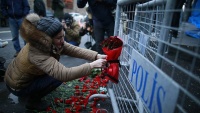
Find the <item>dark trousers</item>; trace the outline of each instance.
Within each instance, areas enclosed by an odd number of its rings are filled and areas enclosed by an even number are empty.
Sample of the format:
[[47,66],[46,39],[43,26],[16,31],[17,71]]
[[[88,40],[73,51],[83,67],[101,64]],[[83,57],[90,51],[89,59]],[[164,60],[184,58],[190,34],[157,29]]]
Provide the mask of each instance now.
[[14,90],[12,89],[8,86],[7,86],[9,91],[15,95],[17,96],[24,97],[29,97],[28,100],[32,99],[36,100],[40,100],[40,99],[48,94],[62,84],[62,82],[50,76],[46,75],[45,75],[43,76],[42,76],[36,79],[27,87],[18,91],[19,90]]
[[99,25],[95,25],[95,22],[94,25],[94,35],[96,43],[96,50],[99,54],[103,54],[102,47],[100,45],[103,40],[104,40],[105,34],[105,32],[108,37],[113,36],[114,32],[114,22],[109,23],[111,24],[105,26]]

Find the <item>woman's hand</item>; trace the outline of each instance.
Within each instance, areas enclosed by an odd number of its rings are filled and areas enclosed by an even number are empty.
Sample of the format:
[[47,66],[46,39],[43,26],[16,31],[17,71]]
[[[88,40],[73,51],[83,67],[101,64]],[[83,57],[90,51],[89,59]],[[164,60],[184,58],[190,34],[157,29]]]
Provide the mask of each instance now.
[[101,67],[105,66],[106,62],[106,59],[100,59],[96,60],[90,63],[91,68]]
[[98,54],[97,57],[97,59],[106,59],[107,57],[107,55]]

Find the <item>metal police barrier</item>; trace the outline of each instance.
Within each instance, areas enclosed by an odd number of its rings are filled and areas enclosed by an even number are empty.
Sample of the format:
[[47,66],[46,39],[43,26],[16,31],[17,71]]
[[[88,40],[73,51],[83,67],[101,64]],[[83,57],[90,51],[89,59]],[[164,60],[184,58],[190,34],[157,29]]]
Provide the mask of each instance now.
[[[199,12],[200,10],[194,8],[195,2],[188,1],[181,5],[184,6],[178,10],[177,5],[180,0],[154,0],[150,1],[146,0],[118,0],[115,19],[115,31],[114,35],[120,37],[124,43],[120,59],[121,68],[119,74],[119,84],[114,84],[110,83],[108,89],[111,99],[114,113],[196,113],[200,111],[200,45],[199,30],[198,26],[194,26],[195,24],[190,21],[193,13]],[[187,32],[193,33],[197,38],[189,34]],[[189,8],[189,6],[193,3],[193,8]],[[174,22],[179,25],[177,26],[172,23]],[[175,31],[177,35],[172,34]],[[192,15],[187,17],[188,14]],[[199,0],[196,3],[197,4]]]

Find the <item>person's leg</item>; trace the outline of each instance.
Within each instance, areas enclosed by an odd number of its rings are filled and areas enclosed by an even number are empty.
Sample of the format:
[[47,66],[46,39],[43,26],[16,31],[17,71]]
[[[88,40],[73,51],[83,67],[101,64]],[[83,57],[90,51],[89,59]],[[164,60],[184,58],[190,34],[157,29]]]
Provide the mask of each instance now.
[[0,57],[0,82],[2,82],[3,81],[6,69],[5,70],[4,63],[7,61],[2,57]]
[[104,27],[106,27],[107,36],[109,37],[114,35],[114,22],[113,22],[109,25]]
[[12,36],[12,40],[14,48],[16,51],[17,52],[19,52],[21,49],[19,39],[19,28],[18,21],[15,19],[9,18],[9,25],[11,32]]
[[99,54],[103,54],[103,51],[101,45],[100,46],[101,43],[104,39],[105,30],[101,27],[94,25],[94,35],[96,43],[96,50]]
[[26,106],[27,109],[37,110],[41,111],[46,110],[46,109],[48,106],[48,104],[43,102],[42,100],[41,102],[41,98],[42,98],[54,90],[59,86],[63,83],[62,82],[53,78],[53,77],[46,75],[44,76],[42,76],[33,81],[29,86],[24,89],[23,89],[19,91],[13,91],[8,85],[8,90],[9,88],[10,92],[17,96],[24,97],[28,97],[27,103]]
[[62,82],[48,75],[46,75],[41,77],[40,77],[35,80],[27,89],[26,87],[27,94],[31,96],[29,97],[39,97],[39,99],[45,96],[52,91],[62,84]]
[[[180,11],[176,12],[173,13],[172,24],[171,22],[171,27],[178,29],[180,22],[181,11],[182,8],[184,3],[185,3],[186,0],[177,0],[175,5],[175,9],[178,10],[180,10]],[[171,33],[174,38],[176,38],[178,34],[178,30],[171,30]]]
[[[55,89],[62,84],[62,82],[53,78],[53,77],[47,75],[43,75],[45,76],[42,76],[34,80],[29,86],[25,88],[20,90],[21,91],[13,91],[8,85],[8,90],[9,88],[10,92],[17,96],[31,96],[29,97],[37,95],[38,96],[40,94],[44,94],[43,91],[44,93],[46,88],[47,89],[54,90]],[[42,96],[44,95],[40,96],[38,97],[44,97]]]
[[30,89],[31,90],[26,93],[31,93],[27,101],[26,108],[31,110],[35,110],[42,111],[46,110],[47,108],[50,104],[47,103],[43,101],[41,101],[42,98],[54,90],[59,86],[63,83],[62,82],[53,78],[53,77],[47,75],[43,77],[40,77],[42,78],[36,80],[31,86],[30,88],[29,86]]
[[[23,19],[19,19],[17,20],[18,24],[18,28],[19,30],[23,21]],[[18,29],[18,33],[19,35],[18,36],[23,39],[20,34]],[[24,45],[26,45],[25,39],[24,41]]]

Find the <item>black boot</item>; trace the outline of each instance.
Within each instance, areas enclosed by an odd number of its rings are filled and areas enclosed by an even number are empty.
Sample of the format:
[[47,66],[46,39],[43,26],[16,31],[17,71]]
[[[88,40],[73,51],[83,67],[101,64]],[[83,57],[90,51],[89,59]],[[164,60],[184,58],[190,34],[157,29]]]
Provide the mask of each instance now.
[[45,111],[46,111],[48,107],[51,107],[51,104],[46,102],[47,101],[42,100],[42,98],[51,92],[59,86],[49,86],[49,87],[32,95],[30,96],[25,107],[30,110]]
[[46,102],[47,101],[42,100],[38,100],[32,99],[30,101],[29,99],[26,105],[25,104],[26,109],[31,110],[44,111],[46,111],[49,106],[51,106],[51,104]]

